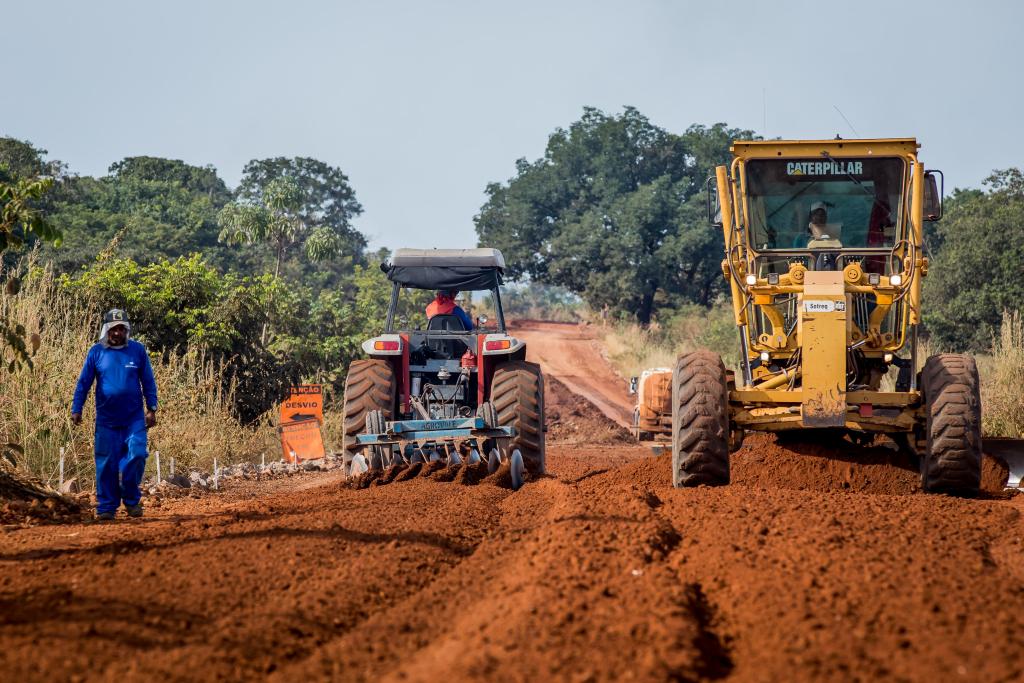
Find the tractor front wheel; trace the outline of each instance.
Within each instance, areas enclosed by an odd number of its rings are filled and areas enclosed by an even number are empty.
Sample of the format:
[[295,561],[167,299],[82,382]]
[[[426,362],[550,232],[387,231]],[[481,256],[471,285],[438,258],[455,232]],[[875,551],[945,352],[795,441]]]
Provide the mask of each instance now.
[[729,483],[729,437],[728,392],[726,371],[719,354],[704,350],[682,354],[678,357],[672,378],[672,452],[673,484],[676,488],[703,485],[723,485]]
[[524,361],[509,361],[498,366],[494,373],[491,385],[490,400],[497,412],[497,421],[500,426],[512,426],[517,434],[508,445],[510,455],[516,448],[520,451],[527,471],[534,477],[545,473],[544,380],[538,364]]

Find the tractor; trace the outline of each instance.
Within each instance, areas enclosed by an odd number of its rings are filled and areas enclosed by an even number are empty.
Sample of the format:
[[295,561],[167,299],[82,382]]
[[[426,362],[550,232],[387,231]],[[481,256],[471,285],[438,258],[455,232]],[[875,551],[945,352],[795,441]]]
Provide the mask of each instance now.
[[[526,473],[535,477],[545,473],[544,379],[538,365],[526,361],[526,344],[507,333],[499,288],[505,263],[498,249],[472,249],[399,249],[381,268],[393,285],[383,333],[361,344],[367,358],[351,362],[345,384],[343,448],[347,471],[351,474],[393,466],[438,461],[453,466],[485,460],[492,471],[505,461],[511,465],[513,484],[517,489]],[[418,310],[410,316],[402,315],[403,301],[415,297],[416,290],[490,293],[495,320],[480,314],[469,329],[461,317],[452,313],[435,315],[413,328],[408,319],[423,315]]]
[[[739,341],[740,367],[728,373],[719,355],[706,350],[680,354],[671,374],[672,481],[676,487],[728,484],[730,452],[738,448],[748,431],[846,436],[863,444],[884,433],[919,457],[922,488],[926,491],[971,496],[979,491],[983,450],[978,369],[972,356],[940,353],[919,362],[922,281],[930,267],[924,239],[925,223],[942,217],[942,172],[924,170],[915,139],[818,140],[814,141],[735,141],[729,166],[719,166],[708,182],[708,217],[724,233],[723,275],[728,284]],[[1019,481],[1020,443],[992,442],[1010,464],[1011,481]]]

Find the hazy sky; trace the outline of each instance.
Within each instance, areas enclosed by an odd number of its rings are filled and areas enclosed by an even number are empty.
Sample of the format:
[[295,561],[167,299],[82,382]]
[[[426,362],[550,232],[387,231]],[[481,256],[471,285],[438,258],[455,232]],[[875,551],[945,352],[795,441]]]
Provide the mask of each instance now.
[[247,160],[272,156],[313,156],[346,171],[366,212],[355,222],[375,246],[473,246],[473,217],[483,202],[485,184],[510,178],[517,157],[538,158],[550,132],[579,118],[585,105],[616,113],[632,104],[658,125],[679,133],[692,123],[724,122],[775,137],[857,137],[835,108],[840,109],[861,137],[917,136],[926,165],[943,169],[950,186],[977,186],[992,169],[1024,165],[1024,138],[1017,126],[1024,108],[1021,38],[1024,5],[1016,2],[762,2],[469,2],[109,2],[0,0],[0,49],[5,67],[0,86],[0,134],[30,140],[81,174],[103,175],[110,164],[130,155],[156,155],[214,167],[234,187]]

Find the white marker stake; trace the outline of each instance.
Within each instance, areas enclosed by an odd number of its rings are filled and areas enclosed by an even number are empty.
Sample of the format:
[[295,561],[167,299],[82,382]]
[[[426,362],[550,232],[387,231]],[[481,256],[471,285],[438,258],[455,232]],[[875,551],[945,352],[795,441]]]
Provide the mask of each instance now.
[[159,450],[155,452],[156,460],[156,483],[159,484],[161,480],[161,463]]
[[214,489],[219,491],[219,472],[216,457],[213,462],[213,466],[214,470],[213,477]]
[[61,447],[59,452],[60,456],[59,461],[59,490],[63,492],[64,479],[65,461],[65,447]]
[[266,465],[265,460],[265,452],[261,452],[261,469],[265,469]]
[[170,476],[173,477],[175,476],[175,458],[172,456],[170,459]]

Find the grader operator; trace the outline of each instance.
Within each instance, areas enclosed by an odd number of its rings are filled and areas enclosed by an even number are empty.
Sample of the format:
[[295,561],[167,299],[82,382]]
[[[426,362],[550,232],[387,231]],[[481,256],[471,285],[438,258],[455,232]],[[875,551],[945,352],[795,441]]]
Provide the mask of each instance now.
[[929,269],[923,238],[924,222],[942,218],[940,173],[923,169],[915,139],[837,140],[823,141],[740,141],[733,143],[731,165],[718,167],[709,192],[709,219],[723,230],[726,251],[721,270],[729,285],[739,338],[741,363],[737,377],[727,372],[718,354],[701,351],[680,355],[672,374],[672,455],[674,485],[723,484],[729,482],[729,452],[739,446],[746,431],[831,430],[865,442],[884,432],[920,455],[922,488],[927,491],[971,495],[979,491],[982,456],[981,417],[978,370],[972,357],[956,354],[931,355],[918,369],[918,331],[921,320],[921,284]]

